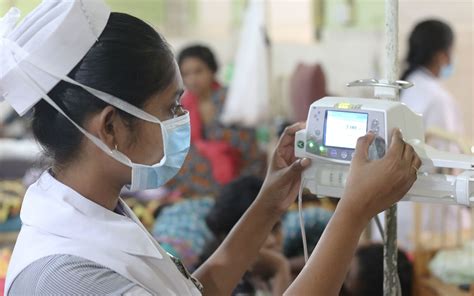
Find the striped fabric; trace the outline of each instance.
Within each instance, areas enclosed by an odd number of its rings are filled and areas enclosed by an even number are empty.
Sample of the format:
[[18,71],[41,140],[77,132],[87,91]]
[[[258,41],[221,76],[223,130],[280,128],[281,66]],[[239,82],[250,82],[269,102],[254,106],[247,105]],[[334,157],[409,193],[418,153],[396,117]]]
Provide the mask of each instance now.
[[83,258],[70,255],[52,255],[36,261],[23,270],[14,281],[8,295],[104,295],[122,295],[131,290],[136,290],[139,286],[115,272],[103,266]]

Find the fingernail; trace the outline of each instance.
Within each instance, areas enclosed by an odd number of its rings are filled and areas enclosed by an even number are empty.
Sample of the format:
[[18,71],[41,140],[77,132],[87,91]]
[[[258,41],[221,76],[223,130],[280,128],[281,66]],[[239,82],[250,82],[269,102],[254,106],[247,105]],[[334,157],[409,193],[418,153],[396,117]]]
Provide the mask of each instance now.
[[310,165],[311,163],[310,159],[306,158],[302,158],[300,162],[301,166],[306,167]]

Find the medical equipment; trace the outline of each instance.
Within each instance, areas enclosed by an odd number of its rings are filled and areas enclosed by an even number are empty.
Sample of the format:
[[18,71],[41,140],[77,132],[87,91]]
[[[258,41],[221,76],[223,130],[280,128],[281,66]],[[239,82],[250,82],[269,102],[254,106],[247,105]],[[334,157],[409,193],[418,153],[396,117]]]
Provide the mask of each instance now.
[[[381,159],[390,143],[390,136],[393,128],[400,128],[406,142],[412,145],[422,161],[422,166],[418,172],[418,179],[403,200],[432,203],[455,204],[470,206],[474,205],[474,156],[437,151],[424,143],[424,130],[421,116],[415,113],[402,103],[395,101],[366,98],[338,97],[326,97],[315,102],[310,106],[306,129],[298,132],[295,137],[295,155],[312,159],[312,165],[304,172],[302,177],[304,185],[313,193],[320,196],[342,197],[357,139],[370,131],[376,133],[376,138],[369,149],[369,159]],[[347,86],[375,86],[375,96],[380,98],[389,88],[405,88],[410,86],[406,82],[388,83],[371,79],[355,81]],[[463,170],[458,176],[434,173],[437,168],[445,168]]]

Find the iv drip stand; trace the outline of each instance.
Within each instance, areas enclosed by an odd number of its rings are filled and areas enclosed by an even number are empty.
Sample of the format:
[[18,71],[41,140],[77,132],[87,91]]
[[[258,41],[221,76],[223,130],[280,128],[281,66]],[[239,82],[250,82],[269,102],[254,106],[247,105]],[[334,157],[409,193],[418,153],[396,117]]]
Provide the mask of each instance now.
[[[385,212],[385,224],[384,235],[385,239],[384,246],[384,269],[383,296],[397,296],[398,275],[397,262],[397,203]],[[384,78],[389,81],[396,81],[398,74],[398,0],[385,0],[385,39]],[[399,101],[399,92],[396,88],[393,99]]]

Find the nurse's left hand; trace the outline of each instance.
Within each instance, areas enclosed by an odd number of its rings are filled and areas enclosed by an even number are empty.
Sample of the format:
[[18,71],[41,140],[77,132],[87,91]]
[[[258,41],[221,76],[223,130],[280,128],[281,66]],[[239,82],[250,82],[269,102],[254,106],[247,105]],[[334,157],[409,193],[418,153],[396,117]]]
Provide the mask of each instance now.
[[287,127],[282,135],[272,156],[264,183],[262,187],[260,197],[263,202],[263,199],[269,208],[283,214],[286,210],[292,204],[297,196],[300,185],[302,171],[310,165],[311,161],[307,158],[299,159],[295,157],[294,145],[296,132],[305,128],[306,124],[300,122]]

